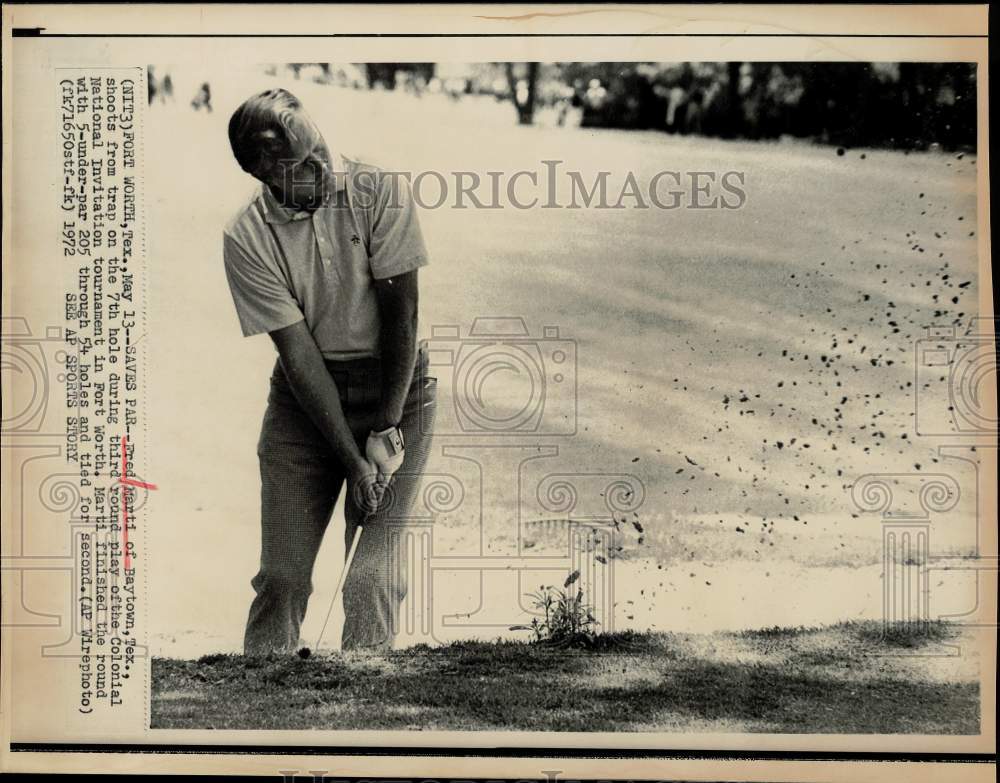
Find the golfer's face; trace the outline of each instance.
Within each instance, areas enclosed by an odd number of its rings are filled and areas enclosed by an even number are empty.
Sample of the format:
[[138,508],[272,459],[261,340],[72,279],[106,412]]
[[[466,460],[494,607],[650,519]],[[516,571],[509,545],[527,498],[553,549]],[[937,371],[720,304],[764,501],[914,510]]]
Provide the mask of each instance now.
[[330,152],[321,134],[309,117],[302,112],[295,112],[288,129],[288,142],[259,178],[268,185],[283,205],[292,208],[309,210],[318,209],[333,186],[333,176]]

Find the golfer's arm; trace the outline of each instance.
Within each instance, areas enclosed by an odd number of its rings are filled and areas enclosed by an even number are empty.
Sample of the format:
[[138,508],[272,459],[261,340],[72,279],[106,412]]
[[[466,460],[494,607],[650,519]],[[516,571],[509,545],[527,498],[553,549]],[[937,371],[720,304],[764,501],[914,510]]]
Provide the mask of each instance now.
[[344,414],[335,382],[327,370],[321,353],[304,320],[270,333],[281,358],[281,363],[296,399],[330,443],[337,458],[352,476],[363,469],[364,461]]
[[399,423],[403,416],[403,411],[412,377],[417,350],[416,343],[418,312],[418,292],[417,269],[394,277],[375,281],[375,287],[380,313],[380,348],[383,384],[380,411],[376,425],[378,431]]

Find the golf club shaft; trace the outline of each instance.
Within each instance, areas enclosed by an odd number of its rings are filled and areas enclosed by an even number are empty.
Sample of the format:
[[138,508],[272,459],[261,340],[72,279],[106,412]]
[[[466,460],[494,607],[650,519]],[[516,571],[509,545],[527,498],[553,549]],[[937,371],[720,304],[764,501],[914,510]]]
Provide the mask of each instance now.
[[[364,527],[364,523],[357,526],[346,561],[330,603],[326,617],[314,649],[318,650],[321,642],[326,630],[333,608],[341,592],[344,582],[352,564]],[[365,521],[367,523],[367,515]]]

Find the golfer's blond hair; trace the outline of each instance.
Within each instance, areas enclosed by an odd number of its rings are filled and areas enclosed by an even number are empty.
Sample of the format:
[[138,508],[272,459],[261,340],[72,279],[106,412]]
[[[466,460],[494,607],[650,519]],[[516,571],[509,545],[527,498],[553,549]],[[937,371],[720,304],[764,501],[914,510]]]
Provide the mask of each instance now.
[[293,94],[282,88],[275,88],[256,94],[248,99],[236,109],[229,121],[228,134],[233,153],[241,168],[248,173],[255,176],[268,170],[288,147],[289,143],[296,139],[291,122],[296,113],[302,111],[302,104]]

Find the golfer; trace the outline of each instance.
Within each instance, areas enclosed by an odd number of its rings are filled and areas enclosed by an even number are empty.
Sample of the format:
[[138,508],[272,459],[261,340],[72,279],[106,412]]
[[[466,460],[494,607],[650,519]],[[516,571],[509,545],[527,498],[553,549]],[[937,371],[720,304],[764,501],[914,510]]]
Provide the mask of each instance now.
[[348,551],[361,524],[355,557],[344,581],[343,649],[391,647],[400,604],[406,592],[406,575],[387,522],[406,520],[429,450],[429,427],[433,422],[436,379],[426,377],[426,355],[417,349],[418,268],[429,263],[410,189],[403,178],[333,153],[297,99],[285,89],[272,89],[250,97],[230,117],[229,138],[236,162],[262,186],[224,229],[224,267],[244,336],[269,333],[278,352],[257,449],[261,479],[261,557],[243,643],[246,654],[296,651],[312,586],[310,574],[339,494],[346,484],[346,541]]

